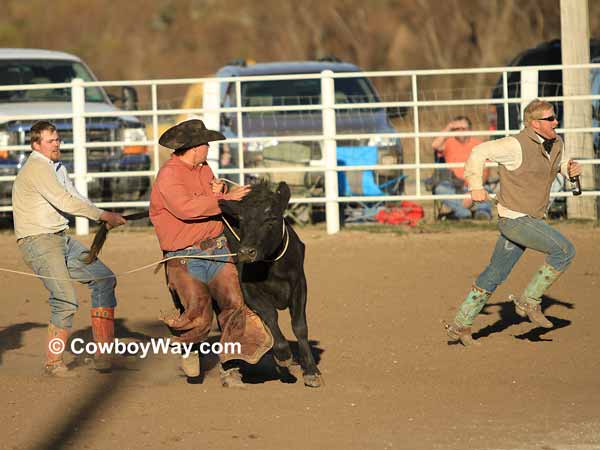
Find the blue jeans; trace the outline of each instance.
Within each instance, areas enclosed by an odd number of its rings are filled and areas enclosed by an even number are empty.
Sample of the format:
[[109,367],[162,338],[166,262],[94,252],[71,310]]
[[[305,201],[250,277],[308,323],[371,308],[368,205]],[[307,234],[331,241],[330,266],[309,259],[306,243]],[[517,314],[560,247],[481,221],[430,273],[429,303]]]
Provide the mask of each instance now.
[[[189,274],[204,284],[208,284],[224,266],[225,263],[230,260],[230,257],[224,256],[219,258],[199,259],[201,258],[190,258],[183,260],[187,265]],[[185,256],[207,256],[222,255],[230,253],[228,246],[226,245],[220,249],[216,248],[205,250],[198,248],[190,248],[174,251],[166,252],[164,257]]]
[[490,263],[475,281],[475,285],[489,292],[494,292],[499,285],[504,282],[521,256],[528,247],[546,254],[546,263],[560,272],[564,272],[575,256],[575,249],[572,243],[568,240],[557,230],[553,228],[541,219],[537,219],[527,216],[514,219],[500,218],[498,223],[500,232]]
[[[87,265],[81,261],[88,251],[86,247],[78,241],[62,232],[55,234],[44,234],[26,237],[18,241],[18,245],[22,253],[24,261],[37,275],[66,279],[71,278],[91,280],[82,282],[91,290],[92,307],[103,307],[112,308],[116,306],[115,288],[117,280],[113,277],[96,281],[90,279],[110,276],[114,273],[99,260]],[[50,293],[49,300],[51,312],[51,323],[60,328],[67,329],[71,328],[73,317],[78,307],[78,303],[75,291],[71,281],[47,279],[41,278],[43,284]]]
[[[446,199],[441,201],[451,209],[454,216],[458,219],[471,219],[471,210],[463,206],[463,199]],[[449,181],[443,181],[434,188],[434,194],[439,195],[444,195],[463,194],[467,192],[467,188],[458,189]],[[475,202],[474,204],[475,212],[481,212],[485,214],[490,218],[492,217],[492,210],[490,202]]]

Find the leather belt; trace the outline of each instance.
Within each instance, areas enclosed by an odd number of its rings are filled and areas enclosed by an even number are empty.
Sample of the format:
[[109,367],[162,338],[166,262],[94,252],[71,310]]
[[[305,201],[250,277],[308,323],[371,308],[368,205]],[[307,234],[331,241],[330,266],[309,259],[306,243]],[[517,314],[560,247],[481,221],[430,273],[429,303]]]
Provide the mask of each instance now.
[[[62,230],[57,232],[51,233],[44,233],[42,234],[50,235],[54,235],[63,236],[66,234],[66,230],[64,229]],[[26,236],[22,238],[17,239],[17,243],[19,243],[25,240],[25,239],[35,237],[41,235],[37,234],[39,235],[34,235]]]
[[215,248],[220,249],[225,248],[227,241],[226,237],[222,234],[214,238],[209,238],[202,241],[199,241],[186,248],[196,248],[200,249],[204,251]]

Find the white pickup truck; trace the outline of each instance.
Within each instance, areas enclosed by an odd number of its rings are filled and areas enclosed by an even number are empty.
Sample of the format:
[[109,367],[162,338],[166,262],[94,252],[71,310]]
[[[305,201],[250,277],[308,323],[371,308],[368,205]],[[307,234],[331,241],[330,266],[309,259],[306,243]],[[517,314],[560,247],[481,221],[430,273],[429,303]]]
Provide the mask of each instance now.
[[[29,145],[28,129],[35,120],[20,120],[18,115],[70,114],[72,109],[70,88],[19,90],[20,85],[67,83],[76,77],[86,81],[96,81],[95,76],[81,59],[68,53],[36,49],[0,48],[0,86],[15,86],[14,90],[0,90],[0,176],[16,175],[28,153],[27,150],[6,151],[3,147],[10,145]],[[150,169],[150,159],[145,146],[135,145],[119,147],[95,147],[87,149],[88,172],[99,172],[145,170]],[[86,142],[124,141],[133,143],[146,140],[144,124],[134,117],[120,116],[86,118]],[[123,178],[95,178],[88,185],[88,195],[94,201],[139,200],[148,194],[150,182],[149,177],[127,177]],[[105,90],[99,87],[85,88],[85,112],[113,113],[119,111]],[[52,121],[57,127],[63,143],[72,143],[72,119],[58,119]],[[125,109],[135,109],[137,94],[133,88],[124,86],[122,100]],[[1,181],[0,186],[0,205],[10,205],[11,181]],[[70,173],[73,165],[71,150],[64,150],[62,155],[63,161]]]

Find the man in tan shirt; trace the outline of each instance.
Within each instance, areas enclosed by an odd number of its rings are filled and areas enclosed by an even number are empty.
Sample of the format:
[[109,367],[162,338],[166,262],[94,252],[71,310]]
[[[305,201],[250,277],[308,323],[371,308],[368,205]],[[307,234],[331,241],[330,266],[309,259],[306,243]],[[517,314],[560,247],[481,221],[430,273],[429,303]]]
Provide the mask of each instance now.
[[[96,342],[111,342],[114,337],[115,279],[113,273],[99,260],[87,265],[80,260],[89,250],[66,233],[68,226],[68,215],[85,217],[106,222],[110,228],[125,224],[125,219],[119,214],[101,210],[77,192],[66,174],[66,170],[60,162],[60,140],[56,127],[48,122],[42,121],[34,124],[30,131],[30,142],[33,150],[14,181],[12,195],[14,226],[18,245],[28,266],[38,275],[46,277],[41,279],[49,293],[51,316],[48,333],[45,374],[62,377],[73,376],[63,361],[63,354],[72,326],[73,317],[78,307],[77,296],[69,278],[90,280],[83,282],[91,289],[92,305],[92,329]],[[110,370],[110,358],[106,355],[98,354],[95,360],[97,370]]]
[[[222,330],[221,343],[240,343],[241,350],[239,354],[220,354],[221,383],[225,387],[243,387],[239,367],[240,359],[253,365],[273,346],[273,338],[258,316],[245,305],[239,282],[237,270],[230,257],[220,256],[230,253],[223,229],[218,200],[240,200],[250,191],[248,185],[226,194],[224,183],[217,181],[206,161],[209,147],[208,142],[225,139],[221,133],[206,128],[201,120],[191,118],[165,131],[159,141],[161,145],[174,150],[172,156],[161,168],[153,185],[150,203],[150,217],[158,237],[161,249],[166,257],[185,257],[193,256],[206,258],[176,258],[167,262],[166,269],[169,288],[178,311],[163,319],[179,342],[199,344],[208,338],[213,316],[212,301],[213,297],[218,307],[218,321]],[[186,375],[194,377],[200,374],[199,360],[196,352],[192,360],[184,361],[183,368]]]
[[513,298],[517,314],[544,328],[550,328],[554,325],[544,315],[541,308],[541,296],[568,267],[575,255],[575,249],[570,241],[543,220],[548,209],[551,186],[558,172],[566,176],[572,177],[581,175],[581,167],[576,161],[563,159],[563,141],[555,132],[558,123],[552,104],[535,99],[524,110],[525,128],[517,135],[483,143],[474,148],[465,166],[465,177],[468,181],[471,198],[475,202],[487,200],[487,194],[482,182],[485,160],[499,163],[500,191],[497,197],[500,234],[489,265],[479,276],[459,308],[453,323],[445,325],[449,337],[467,346],[475,343],[471,335],[471,325],[497,287],[504,282],[526,249],[532,249],[546,254],[546,261],[535,274],[521,296]]

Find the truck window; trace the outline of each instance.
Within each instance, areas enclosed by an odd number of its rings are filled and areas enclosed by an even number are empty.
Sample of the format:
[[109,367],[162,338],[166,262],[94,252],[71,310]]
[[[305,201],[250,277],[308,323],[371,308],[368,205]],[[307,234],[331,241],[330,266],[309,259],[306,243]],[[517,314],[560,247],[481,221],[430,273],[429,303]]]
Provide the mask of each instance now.
[[[299,79],[297,80],[275,80],[243,82],[241,88],[243,106],[275,106],[310,105],[320,103],[320,95],[321,87],[319,79]],[[379,101],[369,81],[363,77],[355,78],[339,78],[334,80],[336,103],[367,103]]]
[[[16,85],[39,84],[68,83],[74,78],[80,78],[86,81],[96,81],[82,63],[71,61],[49,60],[0,60],[0,85]],[[58,89],[49,89],[22,91],[0,91],[0,102],[37,102],[70,101],[71,93],[70,88],[62,88]],[[106,102],[101,88],[85,88],[86,102]]]

